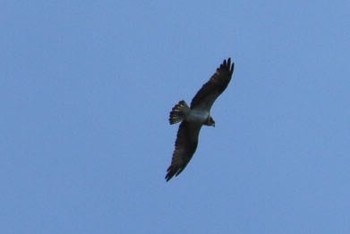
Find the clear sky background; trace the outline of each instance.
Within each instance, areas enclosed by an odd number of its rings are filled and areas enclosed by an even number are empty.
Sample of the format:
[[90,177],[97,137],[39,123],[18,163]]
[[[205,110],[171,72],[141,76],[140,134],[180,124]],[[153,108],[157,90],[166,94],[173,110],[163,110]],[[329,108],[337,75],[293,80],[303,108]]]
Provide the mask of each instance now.
[[[125,1],[5,1],[0,3],[0,205],[0,232],[4,234],[31,233],[55,234],[62,233],[154,233],[238,233],[243,234],[350,233],[350,59],[350,4],[349,0],[269,1],[218,0],[214,1]],[[168,114],[173,105],[183,98],[188,102],[224,59],[231,56],[235,63],[234,78],[227,89],[214,105],[212,113],[216,121],[216,128],[206,127],[202,129],[198,150],[185,171],[179,176],[166,183],[164,177],[172,155],[177,128],[168,124]]]

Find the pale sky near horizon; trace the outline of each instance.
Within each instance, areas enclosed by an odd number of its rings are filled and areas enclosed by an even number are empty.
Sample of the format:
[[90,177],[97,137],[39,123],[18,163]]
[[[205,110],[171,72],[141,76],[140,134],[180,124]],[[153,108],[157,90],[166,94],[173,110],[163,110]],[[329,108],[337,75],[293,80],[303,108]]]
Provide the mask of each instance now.
[[[0,113],[0,232],[4,234],[31,233],[85,233],[184,233],[237,233],[241,234],[350,233],[350,120],[350,68],[349,63],[350,41],[350,2],[345,0],[333,1],[182,1],[11,1],[3,0],[0,5]],[[170,162],[178,126],[168,125],[168,114],[174,104],[183,99],[189,102],[197,91],[210,77],[221,62],[230,56],[235,63],[235,74],[229,86],[211,109],[217,127],[204,127],[201,132],[198,149],[193,159],[181,175],[166,183],[164,177]]]

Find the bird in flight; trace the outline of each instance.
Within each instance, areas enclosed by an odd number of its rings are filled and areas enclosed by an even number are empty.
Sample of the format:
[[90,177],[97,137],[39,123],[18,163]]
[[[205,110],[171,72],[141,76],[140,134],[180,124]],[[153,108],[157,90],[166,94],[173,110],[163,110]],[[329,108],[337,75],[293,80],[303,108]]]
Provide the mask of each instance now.
[[196,150],[198,143],[198,139],[200,130],[203,125],[215,127],[215,122],[210,114],[210,110],[217,97],[225,90],[229,83],[233,74],[234,68],[234,64],[229,57],[217,68],[215,73],[211,77],[201,88],[192,99],[190,107],[184,100],[179,101],[171,110],[169,118],[169,123],[172,125],[181,122],[177,133],[177,137],[175,143],[175,148],[172,156],[171,165],[167,168],[167,173],[165,177],[166,181],[169,181],[172,177],[177,176],[183,171],[191,159]]

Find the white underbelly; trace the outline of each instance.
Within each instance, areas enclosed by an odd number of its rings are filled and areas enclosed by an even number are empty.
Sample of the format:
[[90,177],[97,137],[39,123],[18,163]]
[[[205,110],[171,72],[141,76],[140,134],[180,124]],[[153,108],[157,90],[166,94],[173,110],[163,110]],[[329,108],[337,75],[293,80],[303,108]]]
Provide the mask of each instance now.
[[187,121],[192,122],[197,122],[202,124],[203,123],[207,120],[209,116],[209,112],[203,111],[193,110],[192,109],[186,119]]

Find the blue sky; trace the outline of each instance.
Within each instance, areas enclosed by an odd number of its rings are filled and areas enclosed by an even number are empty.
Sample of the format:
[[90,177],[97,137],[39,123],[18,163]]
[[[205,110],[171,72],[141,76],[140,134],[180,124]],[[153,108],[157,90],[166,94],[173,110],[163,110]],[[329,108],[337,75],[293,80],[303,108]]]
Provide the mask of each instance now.
[[[1,186],[0,207],[0,225],[1,233],[206,233],[258,233],[262,234],[283,233],[350,233],[350,146],[350,107],[350,69],[349,62],[350,40],[350,1],[184,1],[4,1],[0,3],[0,68],[1,72],[0,83],[0,180]],[[184,98],[188,103],[201,85],[208,80],[222,60],[230,56],[236,62],[233,81],[212,108],[212,114],[216,121],[216,127],[202,129],[196,154],[184,172],[166,184],[164,177],[171,158],[177,127],[168,125],[168,114],[173,105]]]

